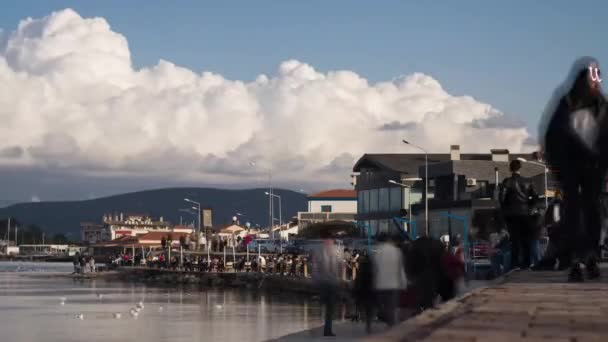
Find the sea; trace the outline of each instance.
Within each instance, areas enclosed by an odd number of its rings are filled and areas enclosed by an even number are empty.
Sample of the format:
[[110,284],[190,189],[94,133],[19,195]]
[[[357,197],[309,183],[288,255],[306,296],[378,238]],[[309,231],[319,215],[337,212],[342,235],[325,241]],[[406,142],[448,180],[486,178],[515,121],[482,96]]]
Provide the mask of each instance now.
[[[289,293],[262,292],[249,289],[213,289],[194,287],[164,286],[153,286],[102,280],[76,280],[68,276],[73,270],[70,263],[0,262],[0,341],[56,342],[83,341],[123,342],[130,341],[161,342],[200,341],[263,341],[322,325],[322,313],[318,298],[314,296]],[[347,310],[338,308],[338,320],[346,318]]]

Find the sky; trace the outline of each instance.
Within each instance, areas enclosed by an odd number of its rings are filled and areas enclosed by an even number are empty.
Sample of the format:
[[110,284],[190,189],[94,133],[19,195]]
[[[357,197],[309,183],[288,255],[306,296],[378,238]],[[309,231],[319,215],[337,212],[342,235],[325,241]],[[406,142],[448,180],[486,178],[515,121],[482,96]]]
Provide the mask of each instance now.
[[604,62],[608,53],[603,37],[607,4],[601,1],[502,2],[470,1],[456,3],[401,1],[147,1],[5,1],[0,16],[0,117],[5,123],[0,130],[0,181],[2,201],[82,199],[147,188],[194,185],[245,188],[264,184],[268,168],[276,185],[312,191],[327,187],[348,187],[351,164],[365,152],[406,152],[398,137],[407,137],[435,152],[447,152],[449,144],[460,144],[464,152],[481,152],[504,147],[514,151],[534,150],[538,119],[554,88],[561,82],[574,58],[589,54]]

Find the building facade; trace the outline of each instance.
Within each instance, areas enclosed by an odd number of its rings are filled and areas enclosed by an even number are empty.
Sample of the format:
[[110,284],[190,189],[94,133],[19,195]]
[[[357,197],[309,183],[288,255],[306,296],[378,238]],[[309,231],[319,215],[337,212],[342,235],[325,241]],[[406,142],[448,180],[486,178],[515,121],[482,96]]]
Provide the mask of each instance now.
[[[372,235],[389,234],[397,229],[410,229],[404,221],[410,220],[415,223],[416,235],[421,235],[426,228],[424,211],[425,195],[425,182],[428,182],[429,224],[429,233],[434,236],[438,236],[446,231],[460,230],[463,235],[465,223],[459,219],[465,217],[467,230],[471,231],[485,225],[496,209],[497,184],[510,175],[509,162],[517,158],[536,163],[542,163],[536,158],[537,154],[510,154],[508,150],[492,150],[486,154],[461,154],[459,146],[455,145],[450,147],[450,154],[428,154],[428,181],[425,177],[425,154],[366,154],[360,158],[353,168],[356,177],[354,182],[358,198],[358,209],[357,220],[365,230],[369,230]],[[521,172],[523,176],[532,178],[539,192],[544,191],[544,166],[523,161]],[[549,173],[549,191],[555,186],[551,173]],[[398,225],[393,219],[397,217],[402,219]]]
[[90,223],[86,222],[81,224],[82,240],[84,243],[93,244],[105,242],[113,240],[123,236],[135,236],[155,231],[168,232],[192,232],[191,228],[182,226],[178,227],[172,227],[169,221],[165,221],[162,217],[155,219],[148,215],[135,214],[125,215],[121,213],[112,215],[108,214],[103,216],[102,223]]
[[308,196],[308,212],[298,212],[298,225],[300,230],[304,229],[311,224],[330,221],[341,221],[354,222],[357,211],[357,194],[355,190],[345,189],[335,189],[321,192]]

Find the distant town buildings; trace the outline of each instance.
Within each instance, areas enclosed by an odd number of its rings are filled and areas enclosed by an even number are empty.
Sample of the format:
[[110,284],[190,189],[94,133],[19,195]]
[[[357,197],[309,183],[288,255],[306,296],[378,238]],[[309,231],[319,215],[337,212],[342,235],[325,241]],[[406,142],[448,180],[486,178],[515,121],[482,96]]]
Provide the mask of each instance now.
[[304,229],[308,226],[315,223],[331,221],[339,221],[354,222],[357,211],[357,191],[350,189],[334,189],[320,192],[308,196],[308,212],[298,212],[298,219],[299,229]]
[[181,226],[172,227],[170,222],[166,221],[162,217],[155,219],[148,215],[134,214],[125,215],[121,214],[107,214],[103,216],[102,223],[92,223],[86,222],[81,224],[82,238],[82,242],[90,244],[94,244],[111,241],[124,236],[130,236],[134,237],[152,232],[159,232],[168,233],[170,232],[191,234],[193,230],[191,227]]

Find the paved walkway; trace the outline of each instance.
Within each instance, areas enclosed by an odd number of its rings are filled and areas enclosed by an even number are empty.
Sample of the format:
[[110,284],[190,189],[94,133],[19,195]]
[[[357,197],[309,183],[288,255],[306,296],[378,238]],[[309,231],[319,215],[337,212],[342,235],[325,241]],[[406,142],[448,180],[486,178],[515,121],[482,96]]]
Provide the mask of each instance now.
[[[367,335],[365,331],[365,322],[343,322],[339,323],[334,323],[333,328],[336,337],[323,337],[323,326],[321,326],[311,329],[284,336],[267,342],[287,342],[330,341],[343,342],[359,340]],[[381,333],[386,331],[386,324],[380,323],[374,323],[372,327],[372,333]]]
[[407,321],[385,333],[364,339],[371,342],[388,341],[487,341],[495,342],[526,341],[580,342],[585,341],[608,341],[608,268],[602,267],[602,279],[573,285],[565,282],[567,276],[566,272],[543,272],[517,271],[505,278],[504,282],[484,288],[477,289],[458,299],[441,306],[438,310],[432,310]]

